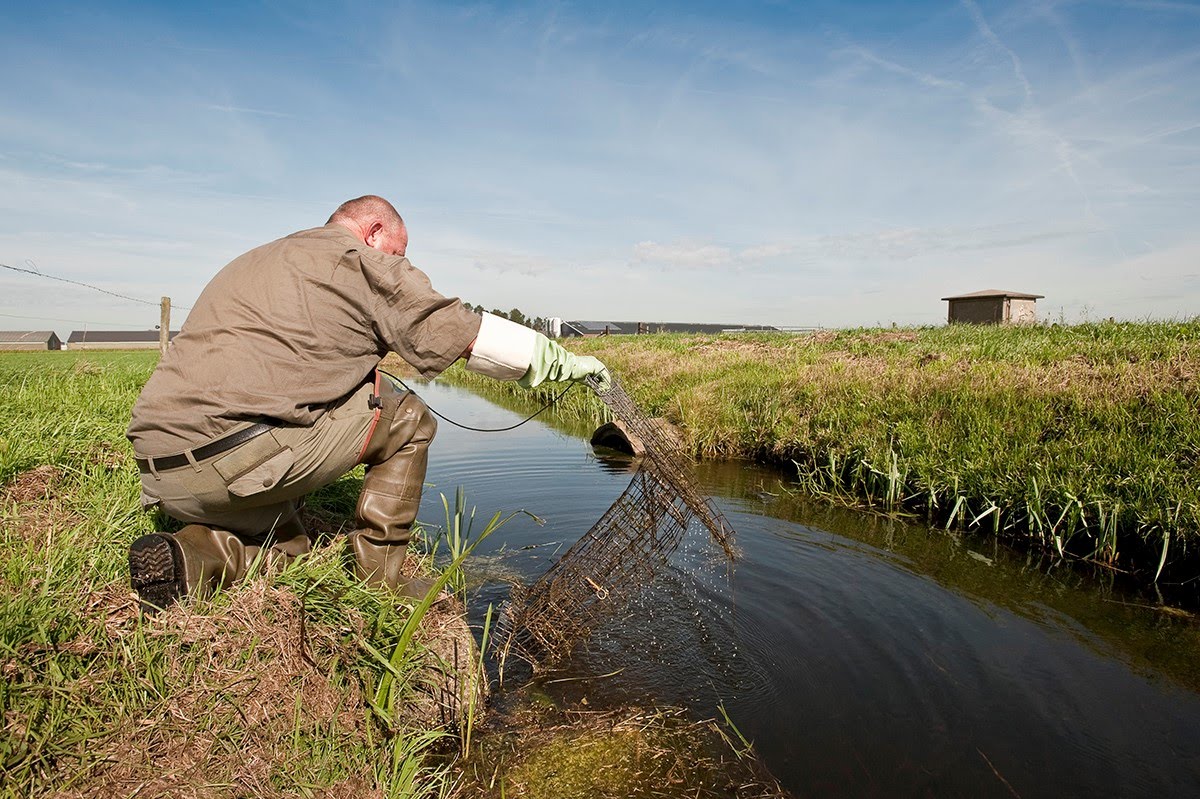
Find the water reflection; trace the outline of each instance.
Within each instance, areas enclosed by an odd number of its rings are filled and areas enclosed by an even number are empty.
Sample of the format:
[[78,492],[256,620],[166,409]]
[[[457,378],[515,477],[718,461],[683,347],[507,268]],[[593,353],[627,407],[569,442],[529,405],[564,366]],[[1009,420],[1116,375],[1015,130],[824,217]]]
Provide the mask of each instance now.
[[631,475],[636,472],[640,465],[641,459],[627,453],[601,446],[594,446],[592,450],[597,465],[604,471],[615,474],[627,474]]

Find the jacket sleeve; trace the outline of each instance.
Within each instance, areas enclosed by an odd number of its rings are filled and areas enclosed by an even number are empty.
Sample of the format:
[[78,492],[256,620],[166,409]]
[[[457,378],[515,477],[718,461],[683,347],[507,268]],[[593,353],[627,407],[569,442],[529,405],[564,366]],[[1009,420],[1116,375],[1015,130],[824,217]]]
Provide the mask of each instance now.
[[442,372],[468,348],[477,336],[481,322],[481,317],[465,307],[458,298],[443,296],[434,290],[428,277],[405,258],[368,250],[361,253],[363,272],[376,297],[372,322],[382,344],[397,354],[426,377],[433,377]]

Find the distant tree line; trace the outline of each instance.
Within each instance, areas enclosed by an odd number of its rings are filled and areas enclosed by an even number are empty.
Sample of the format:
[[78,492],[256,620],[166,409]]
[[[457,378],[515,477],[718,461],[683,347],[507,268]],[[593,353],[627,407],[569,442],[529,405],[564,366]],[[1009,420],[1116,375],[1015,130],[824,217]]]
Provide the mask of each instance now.
[[479,304],[474,305],[464,301],[462,305],[480,315],[486,311],[492,314],[545,333],[550,320],[539,316],[531,318],[517,308],[506,311],[495,309],[489,310]]

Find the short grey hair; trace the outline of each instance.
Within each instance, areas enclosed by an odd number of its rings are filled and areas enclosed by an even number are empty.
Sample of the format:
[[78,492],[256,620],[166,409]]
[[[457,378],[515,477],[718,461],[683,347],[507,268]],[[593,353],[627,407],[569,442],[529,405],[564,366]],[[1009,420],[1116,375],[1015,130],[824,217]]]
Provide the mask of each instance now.
[[331,215],[327,223],[353,221],[364,227],[376,221],[383,223],[386,227],[391,228],[404,225],[403,220],[392,204],[382,197],[375,195],[365,195],[360,197],[343,202]]

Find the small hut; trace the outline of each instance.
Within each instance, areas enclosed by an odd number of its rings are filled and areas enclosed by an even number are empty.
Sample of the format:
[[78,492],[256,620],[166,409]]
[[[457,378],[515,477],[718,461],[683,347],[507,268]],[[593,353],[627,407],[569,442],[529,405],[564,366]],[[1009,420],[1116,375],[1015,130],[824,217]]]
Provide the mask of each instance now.
[[990,289],[966,294],[941,298],[949,303],[948,316],[948,323],[991,324],[1027,324],[1036,322],[1036,301],[1045,295]]

